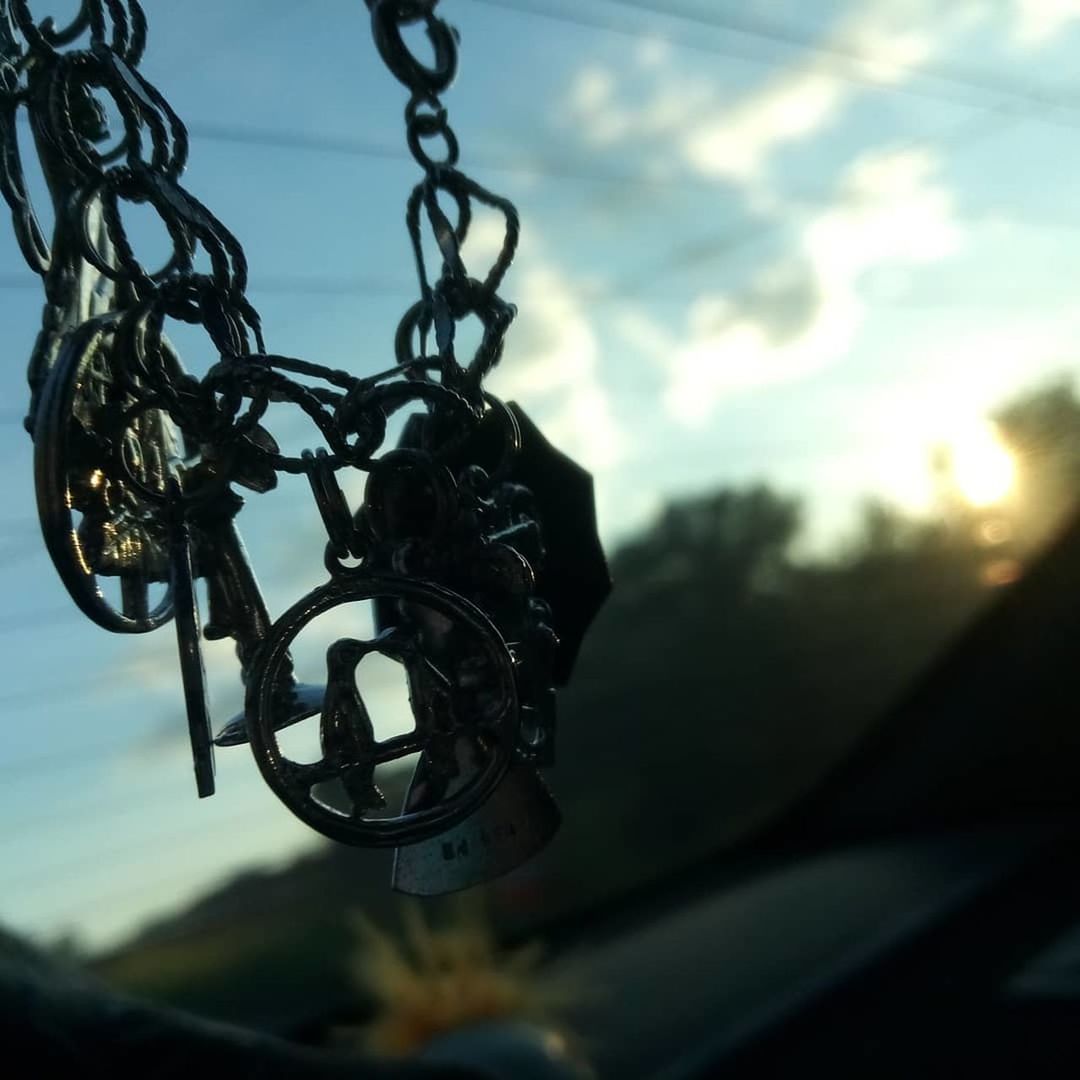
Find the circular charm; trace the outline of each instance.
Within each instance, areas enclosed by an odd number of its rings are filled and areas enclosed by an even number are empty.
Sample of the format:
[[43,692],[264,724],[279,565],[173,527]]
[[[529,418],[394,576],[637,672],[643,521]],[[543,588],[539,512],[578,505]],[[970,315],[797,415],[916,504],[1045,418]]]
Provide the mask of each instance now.
[[[117,316],[102,316],[86,321],[65,342],[43,388],[37,411],[34,435],[34,460],[37,506],[45,544],[61,578],[78,607],[98,625],[115,632],[138,633],[156,629],[172,616],[171,589],[153,609],[148,597],[152,582],[169,583],[168,527],[159,508],[137,496],[121,478],[121,470],[104,442],[94,434],[107,413],[127,404],[131,397],[116,387],[108,362]],[[118,451],[144,487],[165,491],[171,470],[171,435],[167,420],[156,410],[148,410],[124,433]],[[107,599],[98,580],[102,575],[119,578],[122,598],[119,608]]]
[[[255,758],[268,785],[300,819],[333,840],[363,846],[399,846],[424,840],[463,820],[492,794],[510,764],[519,720],[514,663],[500,634],[482,610],[450,590],[432,583],[356,571],[342,573],[298,602],[275,623],[260,650],[248,684],[247,730]],[[289,760],[278,741],[279,717],[290,672],[289,649],[302,630],[330,609],[376,600],[395,608],[395,622],[370,639],[338,638],[326,650],[326,687],[320,711],[321,760],[309,764]],[[374,652],[404,665],[414,719],[413,731],[377,741],[359,686],[363,658]],[[444,797],[393,816],[375,816],[385,803],[375,781],[375,767],[418,753],[426,776],[441,777]],[[463,737],[475,745],[480,766],[466,783],[453,784],[459,773],[457,749]],[[351,802],[351,812],[336,809],[314,796],[313,787],[337,780]]]

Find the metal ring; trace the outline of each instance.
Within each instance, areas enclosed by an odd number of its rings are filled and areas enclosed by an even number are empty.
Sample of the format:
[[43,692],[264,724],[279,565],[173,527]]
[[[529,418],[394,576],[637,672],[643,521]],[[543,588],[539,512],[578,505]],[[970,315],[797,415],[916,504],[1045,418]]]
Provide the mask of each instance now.
[[[422,113],[417,111],[418,100],[414,97],[406,111],[407,120],[406,133],[407,144],[415,160],[428,172],[455,167],[458,162],[460,150],[457,137],[448,123],[446,109],[440,105],[431,113]],[[446,155],[440,160],[433,159],[423,147],[422,140],[442,137],[446,144]]]
[[121,117],[124,133],[118,144],[124,153],[138,157],[141,150],[141,119],[137,106],[115,84],[115,78],[100,56],[93,53],[79,51],[62,55],[54,67],[48,86],[48,104],[51,129],[50,135],[68,166],[77,174],[94,176],[103,172],[107,158],[114,156],[117,148],[103,153],[92,144],[95,138],[76,114],[76,107],[98,107],[97,121],[102,125],[96,137],[103,137],[108,126],[103,108],[93,93],[94,89],[105,91],[112,100]]
[[[70,471],[74,463],[71,441],[75,399],[83,385],[84,376],[95,355],[108,346],[107,340],[118,318],[115,314],[89,319],[66,340],[42,391],[38,405],[34,436],[34,468],[38,510],[45,545],[67,590],[79,608],[97,624],[112,632],[141,633],[156,629],[172,616],[172,587],[155,609],[134,614],[116,608],[105,598],[73,520]],[[140,579],[144,593],[149,581]]]
[[[488,617],[469,601],[444,587],[411,579],[371,575],[361,571],[345,571],[303,598],[275,622],[257,657],[248,686],[247,725],[252,750],[261,773],[275,794],[305,823],[334,840],[362,846],[387,847],[417,842],[445,830],[468,816],[491,795],[508,768],[517,738],[518,708],[513,661],[503,639]],[[432,611],[453,624],[456,634],[475,638],[497,678],[501,703],[497,714],[480,727],[474,718],[456,718],[452,734],[482,733],[491,751],[486,766],[475,779],[444,801],[427,808],[387,818],[366,818],[346,815],[320,803],[310,793],[314,784],[333,777],[326,774],[326,763],[302,765],[287,760],[278,744],[275,729],[277,693],[291,644],[303,628],[327,611],[344,604],[365,602],[380,598],[402,602]],[[418,749],[424,751],[429,744],[415,732],[411,740],[398,739],[394,747],[383,750],[380,760],[393,760]],[[392,654],[392,645],[379,639],[372,650]]]
[[[374,41],[381,57],[393,75],[408,88],[422,90],[429,94],[439,94],[451,84],[456,74],[457,62],[457,44],[455,32],[446,22],[436,17],[431,9],[421,10],[419,6],[408,12],[403,12],[400,0],[376,0],[371,12]],[[434,63],[429,67],[417,59],[407,47],[401,33],[401,26],[422,21],[434,52]]]
[[508,478],[513,472],[515,461],[521,450],[523,441],[520,425],[514,413],[505,402],[488,392],[484,392],[483,396],[486,404],[492,411],[497,413],[505,436],[503,451],[498,462],[489,473],[490,481],[495,482]]
[[359,384],[343,398],[337,409],[337,420],[345,434],[359,430],[360,434],[349,450],[350,463],[365,467],[384,439],[387,419],[406,405],[418,402],[424,402],[436,409],[442,408],[459,413],[472,413],[469,404],[461,395],[437,382],[420,379],[400,379],[396,381],[371,386]]
[[[164,213],[155,192],[137,189],[133,192],[125,190],[134,184],[134,176],[128,168],[122,168],[105,173],[82,189],[76,196],[75,211],[79,225],[80,253],[94,269],[112,281],[127,281],[134,287],[152,291],[158,285],[185,274],[193,265],[194,245],[188,232],[175,219]],[[147,271],[137,259],[128,241],[119,210],[120,198],[135,203],[145,201],[150,203],[158,213],[173,242],[173,251],[165,265],[155,272]],[[119,267],[115,266],[99,252],[91,230],[91,209],[96,198],[99,202]]]
[[425,359],[422,352],[418,353],[414,346],[414,334],[420,334],[419,346],[422,351],[425,347],[425,339],[432,326],[431,304],[429,300],[422,299],[413,303],[406,311],[399,322],[395,333],[394,344],[395,359],[401,367],[411,367],[420,363]]
[[[49,272],[52,262],[51,246],[42,229],[27,187],[18,143],[16,115],[19,104],[15,96],[5,93],[0,112],[0,189],[11,210],[15,234],[21,253],[33,272],[43,276]],[[10,65],[3,65],[5,76],[11,71]]]
[[[101,172],[108,163],[126,155],[130,168],[142,164],[162,172],[175,181],[184,170],[188,149],[187,131],[181,120],[161,93],[120,55],[106,50],[100,53],[72,52],[60,57],[48,87],[49,107],[54,136],[62,153],[77,170],[94,175]],[[112,98],[123,124],[124,135],[111,150],[100,152],[78,128],[73,115],[73,89],[89,93],[94,89],[103,90]],[[153,149],[149,163],[141,158],[143,127],[148,130]]]
[[54,45],[68,43],[80,34],[90,25],[91,13],[91,4],[81,3],[79,10],[68,26],[60,30],[54,29],[54,20],[50,17],[37,24],[26,0],[11,0],[11,12],[18,28],[30,47],[50,56],[57,55],[58,51]]
[[129,444],[125,438],[134,421],[149,411],[166,412],[163,402],[153,396],[137,401],[122,414],[114,431],[110,433],[113,437],[113,444],[116,448],[116,462],[123,476],[123,483],[141,499],[150,504],[164,505],[176,500],[170,495],[168,482],[164,489],[156,489],[147,484],[136,474],[125,450]]
[[324,448],[319,447],[315,452],[305,449],[301,456],[307,468],[307,476],[321,517],[328,534],[330,550],[337,559],[358,558],[363,554],[363,547],[353,523],[353,516],[336,477],[333,460]]
[[[437,382],[424,379],[402,379],[372,386],[359,385],[355,390],[348,393],[338,407],[337,418],[345,433],[358,430],[358,419],[366,420],[367,428],[350,449],[354,451],[349,463],[368,468],[372,455],[385,438],[386,420],[398,410],[411,403],[423,402],[437,410],[443,409],[459,415],[472,416],[473,410],[468,401],[454,390]],[[366,442],[360,443],[365,436]]]
[[[162,334],[165,316],[204,328],[222,361],[239,359],[222,353],[221,332],[208,325],[209,313],[205,306],[195,306],[190,295],[201,296],[206,290],[197,289],[194,282],[181,281],[177,284],[192,286],[189,293],[159,295],[127,313],[125,319],[132,346],[128,353],[138,371],[158,394],[173,393],[164,402],[182,429],[206,439],[212,435],[219,441],[234,441],[249,436],[265,413],[270,401],[271,387],[263,382],[250,385],[246,394],[230,378],[231,373],[225,362],[216,363],[202,380],[187,375],[178,357]],[[178,413],[181,398],[175,392],[186,380],[203,395],[203,404],[196,414],[185,417]],[[249,324],[248,313],[242,309],[230,310],[222,301],[217,311],[246,347],[245,329]],[[148,357],[162,356],[169,361],[168,371],[163,373],[160,362],[148,363]],[[248,407],[240,412],[244,396],[251,398]],[[246,352],[243,359],[257,359]]]

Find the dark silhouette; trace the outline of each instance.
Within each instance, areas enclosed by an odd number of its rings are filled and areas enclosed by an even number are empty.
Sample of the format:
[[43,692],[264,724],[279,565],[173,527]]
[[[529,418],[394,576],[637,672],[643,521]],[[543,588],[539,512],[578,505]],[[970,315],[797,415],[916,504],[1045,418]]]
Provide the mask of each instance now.
[[[966,504],[953,480],[947,454],[936,455],[937,505],[930,516],[912,516],[880,502],[867,502],[857,534],[828,557],[793,556],[803,517],[799,500],[763,485],[710,492],[675,502],[611,559],[616,587],[583,647],[574,679],[561,697],[557,766],[550,776],[565,815],[562,830],[545,855],[488,890],[500,930],[519,935],[724,851],[808,794],[873,732],[879,720],[973,619],[1020,577],[1060,529],[1080,489],[1080,402],[1069,385],[1058,382],[1009,403],[995,419],[1018,464],[1015,491],[999,506],[979,509]],[[147,930],[127,948],[99,962],[102,971],[126,985],[208,1013],[266,1025],[325,1012],[352,995],[340,959],[350,948],[344,912],[359,907],[385,922],[394,906],[382,855],[330,846],[283,872],[238,879],[176,919]],[[184,965],[181,957],[216,954],[221,964]],[[252,944],[238,949],[234,929],[242,923]]]
[[356,669],[366,650],[364,643],[351,639],[340,639],[331,644],[326,654],[327,682],[321,717],[321,743],[324,756],[328,761],[357,762],[343,768],[341,774],[342,783],[352,803],[352,813],[358,817],[368,810],[386,806],[385,798],[375,783],[373,753],[375,738],[371,720],[356,683]]

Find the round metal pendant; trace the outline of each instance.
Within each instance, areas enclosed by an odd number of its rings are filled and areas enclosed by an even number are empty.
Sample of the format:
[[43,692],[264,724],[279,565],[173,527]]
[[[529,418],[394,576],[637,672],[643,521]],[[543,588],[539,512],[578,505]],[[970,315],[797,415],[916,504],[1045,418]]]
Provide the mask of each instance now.
[[[361,846],[384,847],[416,843],[461,822],[490,796],[506,772],[513,754],[519,718],[513,659],[497,629],[480,609],[453,591],[431,583],[355,571],[342,573],[298,602],[274,624],[254,664],[247,699],[247,731],[257,764],[271,789],[302,821],[334,840]],[[326,688],[320,712],[321,759],[310,764],[290,760],[279,745],[280,709],[288,707],[288,650],[303,629],[333,608],[372,601],[396,604],[399,621],[370,639],[338,638],[326,650]],[[377,741],[359,687],[358,670],[365,656],[375,652],[404,665],[415,724],[412,731]],[[396,814],[379,815],[381,795],[375,783],[375,767],[418,753],[425,776],[441,778],[442,795]],[[484,748],[483,765],[463,784],[452,783],[459,771],[454,750],[463,736]],[[315,796],[313,788],[338,780],[351,802],[351,812],[337,809]]]
[[[91,433],[113,396],[117,397],[108,366],[108,354],[117,317],[112,315],[91,319],[76,330],[65,343],[42,391],[34,431],[36,497],[44,541],[63,583],[79,608],[97,624],[113,632],[140,633],[156,629],[172,616],[171,588],[155,607],[150,606],[149,593],[152,582],[169,582],[168,530],[159,509],[138,498],[117,474],[118,470]],[[164,494],[166,465],[152,447],[140,445],[132,433],[130,469],[156,473]],[[103,594],[99,576],[118,576],[123,596],[118,607]],[[76,524],[75,512],[82,514],[82,521]]]

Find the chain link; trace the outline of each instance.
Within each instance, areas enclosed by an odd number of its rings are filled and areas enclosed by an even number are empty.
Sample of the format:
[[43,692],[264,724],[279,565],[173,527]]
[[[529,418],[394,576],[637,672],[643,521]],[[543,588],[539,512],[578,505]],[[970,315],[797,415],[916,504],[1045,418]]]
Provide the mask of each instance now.
[[[405,220],[416,264],[420,295],[399,320],[392,366],[366,377],[267,351],[258,313],[247,297],[248,262],[234,234],[181,183],[190,148],[184,123],[139,69],[148,29],[139,0],[84,0],[68,27],[35,20],[25,0],[0,0],[0,182],[20,249],[46,290],[43,325],[28,372],[39,506],[46,544],[75,602],[102,627],[125,632],[152,631],[175,612],[199,793],[213,793],[213,773],[192,575],[207,579],[211,607],[205,635],[235,639],[248,706],[216,739],[219,746],[250,740],[265,778],[294,812],[329,835],[359,843],[411,843],[461,821],[497,786],[511,761],[550,761],[552,634],[549,607],[534,594],[543,552],[529,494],[511,475],[522,437],[515,413],[483,390],[483,379],[499,360],[516,308],[497,294],[519,243],[516,208],[459,170],[460,147],[441,97],[458,71],[458,35],[436,12],[438,0],[367,0],[375,49],[409,95],[404,111],[406,143],[423,175],[406,200]],[[327,536],[325,561],[333,579],[272,622],[235,529],[239,487],[258,493],[274,488],[279,472],[306,475]],[[340,603],[381,602],[382,633],[369,643],[339,640],[329,649],[326,689],[296,684],[287,645],[312,617]],[[417,728],[410,740],[375,743],[351,673],[364,655],[377,650],[407,665]],[[397,819],[374,821],[364,815],[381,799],[370,770],[419,747],[425,748],[423,791]],[[25,112],[57,219],[50,244],[30,199],[16,132]],[[499,253],[483,274],[471,274],[461,255],[477,206],[500,214],[504,228]],[[265,425],[271,402],[298,408],[325,444],[296,455],[284,454]],[[287,761],[276,742],[276,730],[320,711],[324,761],[306,768]],[[171,241],[165,264],[148,267],[124,224],[125,207],[152,208]],[[187,372],[165,332],[168,319],[203,328],[215,359],[201,379]],[[313,800],[312,785],[337,776],[355,803],[344,822]],[[353,513],[336,476],[349,467],[368,472],[364,503]],[[473,355],[460,359],[454,350],[457,326],[472,317],[484,331]],[[385,446],[391,416],[418,407],[396,449]],[[417,26],[427,35],[433,59],[425,63],[410,50],[405,37]],[[113,606],[99,586],[101,577],[120,578],[122,602]],[[172,598],[153,605],[148,594],[155,581],[171,585]],[[122,129],[111,134],[102,100],[110,99]],[[332,698],[353,718],[332,720]],[[433,242],[440,266],[431,269],[424,255]]]
[[[333,432],[334,452],[350,464],[363,466],[372,421],[361,417],[363,400],[375,404],[366,387],[353,382],[347,408],[328,418],[325,391],[317,408],[309,390],[283,374],[271,380],[259,315],[246,297],[247,265],[242,246],[224,224],[179,182],[189,156],[187,132],[179,117],[137,67],[146,43],[146,19],[137,0],[86,0],[70,26],[57,31],[49,20],[36,25],[25,0],[1,0],[0,22],[6,47],[0,73],[0,187],[11,208],[16,236],[30,268],[44,277],[50,311],[45,320],[55,338],[72,304],[80,259],[113,284],[115,296],[135,322],[146,321],[155,340],[164,316],[203,325],[223,360],[215,373],[215,389],[231,402],[254,395],[262,412],[267,384],[306,410],[324,434],[347,419],[365,430]],[[516,251],[520,228],[515,207],[458,170],[459,144],[440,98],[457,70],[457,35],[426,0],[368,0],[376,47],[389,68],[410,92],[405,114],[407,144],[425,176],[407,199],[406,220],[417,268],[421,298],[403,315],[395,341],[396,367],[382,376],[438,383],[480,410],[482,379],[498,361],[515,309],[497,291]],[[197,437],[236,438],[235,407],[219,413],[192,408],[147,354],[142,374],[154,399],[168,402],[172,419]],[[17,112],[26,109],[58,209],[54,244],[47,243],[27,191],[16,134]],[[498,211],[505,223],[504,238],[494,263],[481,279],[469,274],[461,254],[476,203]],[[122,211],[125,205],[147,205],[156,212],[172,243],[171,255],[162,267],[146,267],[126,231]],[[454,352],[455,326],[472,315],[484,330],[475,355],[460,364]],[[121,119],[123,134],[110,152],[97,148],[109,135],[104,112],[94,93],[109,95]],[[36,399],[49,368],[49,349],[38,349],[29,374],[32,395],[28,428],[33,429]],[[434,60],[426,65],[409,51],[403,31],[420,22],[432,45]],[[433,280],[425,263],[424,229],[432,234],[443,265]],[[62,50],[85,31],[90,37],[88,49]],[[329,382],[327,370],[308,364],[304,374]],[[453,224],[440,204],[440,195],[450,199],[457,213]],[[209,274],[194,268],[199,248],[210,261]],[[429,391],[417,391],[413,399],[432,400]],[[430,355],[426,344],[433,331],[436,349]],[[441,139],[443,154],[431,149]]]
[[[368,0],[375,44],[389,70],[411,93],[405,111],[407,147],[425,175],[408,199],[406,218],[415,258],[422,298],[404,315],[397,339],[397,359],[402,365],[423,364],[427,334],[434,328],[442,382],[475,401],[482,379],[501,357],[505,334],[517,310],[496,294],[516,250],[520,232],[518,214],[512,203],[484,188],[457,168],[461,150],[439,95],[451,84],[457,69],[458,33],[435,14],[438,0]],[[460,254],[472,222],[474,201],[498,212],[504,219],[504,236],[496,259],[482,281],[470,275]],[[478,318],[483,328],[482,342],[467,365],[459,365],[454,354],[454,326],[471,315]],[[406,46],[403,30],[421,23],[434,55],[430,64],[424,64]],[[442,259],[441,271],[434,283],[430,282],[423,249],[423,226],[425,217]],[[452,224],[438,201],[441,193],[454,204],[457,220]],[[437,157],[428,147],[441,139],[443,154]],[[420,353],[413,352],[416,337],[420,342]]]

